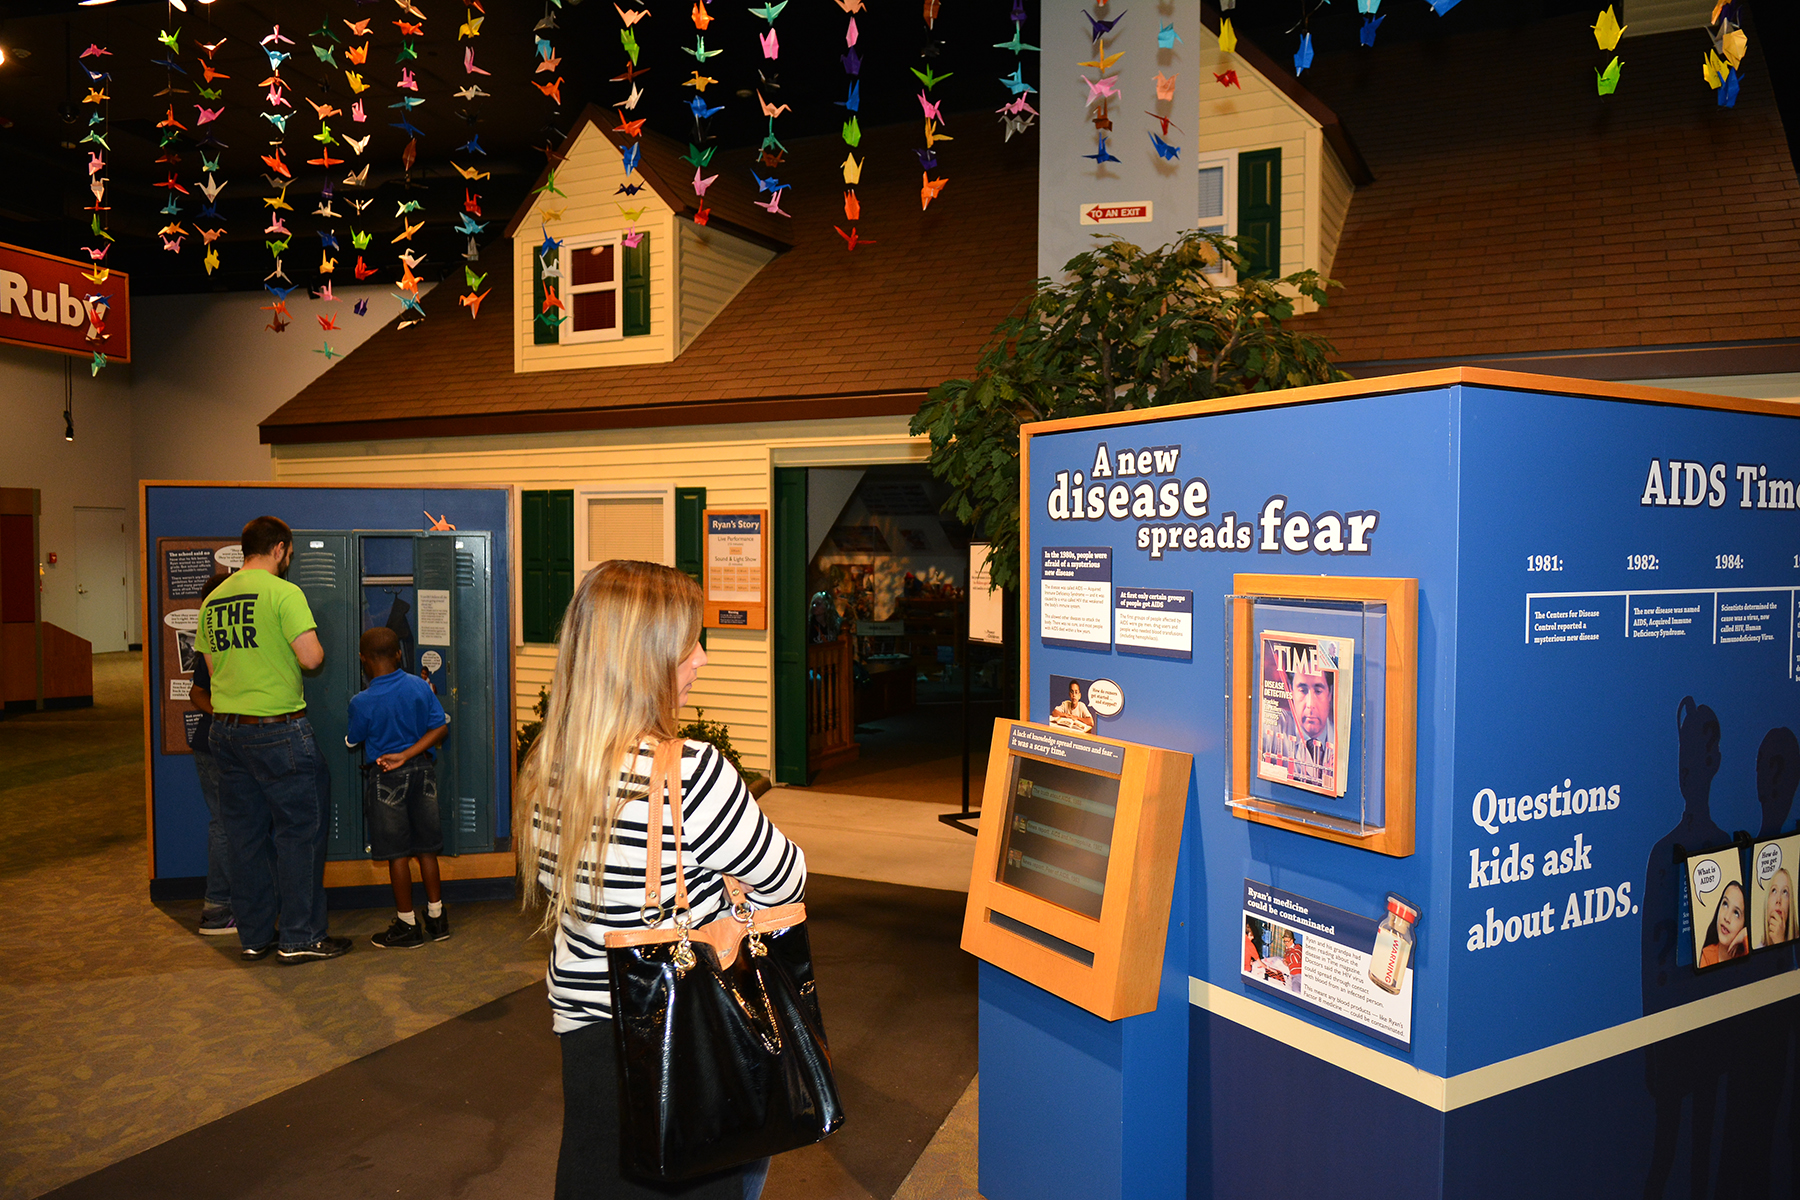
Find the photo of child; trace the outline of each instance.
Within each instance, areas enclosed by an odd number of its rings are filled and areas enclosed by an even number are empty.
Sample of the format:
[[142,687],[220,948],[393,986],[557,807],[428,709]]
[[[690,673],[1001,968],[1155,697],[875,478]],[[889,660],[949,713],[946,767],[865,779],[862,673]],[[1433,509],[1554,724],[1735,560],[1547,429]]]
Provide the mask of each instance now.
[[1749,922],[1751,947],[1757,950],[1800,940],[1800,917],[1796,914],[1795,878],[1800,872],[1800,834],[1756,843],[1751,852],[1752,880],[1750,891],[1751,908]]
[[1750,948],[1750,910],[1737,847],[1729,847],[1718,851],[1690,856],[1687,862],[1687,876],[1695,942],[1696,969],[1705,969],[1748,955]]
[[1098,722],[1085,701],[1088,689],[1093,681],[1053,675],[1050,679],[1050,708],[1048,716],[1049,724],[1082,733],[1092,733]]

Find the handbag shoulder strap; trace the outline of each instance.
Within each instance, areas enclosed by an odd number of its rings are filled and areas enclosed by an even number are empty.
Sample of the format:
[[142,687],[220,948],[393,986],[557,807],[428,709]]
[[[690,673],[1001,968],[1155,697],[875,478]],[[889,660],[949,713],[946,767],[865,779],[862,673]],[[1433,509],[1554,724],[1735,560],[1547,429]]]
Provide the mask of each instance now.
[[682,784],[681,761],[684,742],[677,738],[663,741],[655,749],[647,796],[649,810],[646,826],[645,898],[642,913],[647,924],[658,924],[661,919],[661,867],[664,799],[666,794],[672,811],[671,822],[674,838],[677,875],[674,910],[677,914],[685,913],[689,906],[684,867],[681,860],[682,838]]

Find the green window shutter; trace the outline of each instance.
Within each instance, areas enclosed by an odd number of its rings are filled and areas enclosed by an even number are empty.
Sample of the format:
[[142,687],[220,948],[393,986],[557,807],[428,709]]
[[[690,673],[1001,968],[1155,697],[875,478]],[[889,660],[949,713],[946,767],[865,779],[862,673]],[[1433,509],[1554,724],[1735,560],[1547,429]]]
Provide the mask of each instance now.
[[1276,276],[1280,274],[1281,205],[1280,201],[1281,153],[1279,148],[1240,153],[1237,233],[1242,251],[1248,260],[1245,270],[1246,276]]
[[553,643],[573,591],[573,492],[565,491],[526,491],[521,493],[521,548],[522,622],[525,642]]
[[623,247],[623,335],[628,337],[650,334],[650,278],[649,235],[645,234],[636,247]]
[[[543,307],[545,298],[544,285],[544,274],[545,260],[535,249],[531,251],[533,263],[533,287],[530,314],[532,322],[534,345],[555,345],[560,343],[559,325],[547,322],[544,318],[562,315],[562,310],[553,310],[546,315]],[[560,251],[552,250],[550,256],[550,263],[554,266],[559,259]]]
[[704,546],[703,513],[706,506],[706,488],[678,487],[675,493],[675,567],[703,585],[703,558]]

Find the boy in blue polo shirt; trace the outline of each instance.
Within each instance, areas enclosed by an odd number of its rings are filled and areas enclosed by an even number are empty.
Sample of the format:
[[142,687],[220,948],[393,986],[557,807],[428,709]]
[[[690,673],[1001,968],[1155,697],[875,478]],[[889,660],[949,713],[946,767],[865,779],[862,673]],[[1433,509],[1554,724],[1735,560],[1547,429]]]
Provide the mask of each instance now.
[[[347,745],[365,748],[365,811],[372,858],[388,861],[397,913],[387,930],[372,937],[379,948],[412,948],[450,937],[449,923],[442,904],[437,856],[442,844],[433,748],[447,739],[448,720],[430,684],[402,670],[400,640],[391,628],[366,630],[360,641],[360,660],[370,685],[351,700]],[[410,861],[417,857],[428,903],[422,928],[413,910]]]

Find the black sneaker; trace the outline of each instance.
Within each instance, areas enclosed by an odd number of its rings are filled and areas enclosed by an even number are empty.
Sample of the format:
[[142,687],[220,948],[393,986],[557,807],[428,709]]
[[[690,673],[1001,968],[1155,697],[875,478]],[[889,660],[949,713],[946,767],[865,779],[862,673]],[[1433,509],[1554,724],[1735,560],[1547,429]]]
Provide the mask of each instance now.
[[435,941],[447,940],[451,934],[446,908],[438,917],[431,917],[429,912],[423,914],[424,937],[428,940]]
[[216,909],[204,909],[198,928],[198,933],[204,936],[220,936],[236,933],[235,921],[230,907],[221,907]]
[[277,945],[274,941],[258,946],[247,946],[242,948],[240,952],[240,958],[245,961],[259,961],[267,957],[276,950]]
[[350,939],[341,937],[325,937],[308,945],[296,947],[281,947],[277,952],[278,961],[291,963],[334,958],[349,952],[352,944]]
[[409,923],[396,916],[385,931],[374,935],[371,940],[374,945],[380,948],[415,948],[423,945],[426,939],[424,933],[416,923]]

